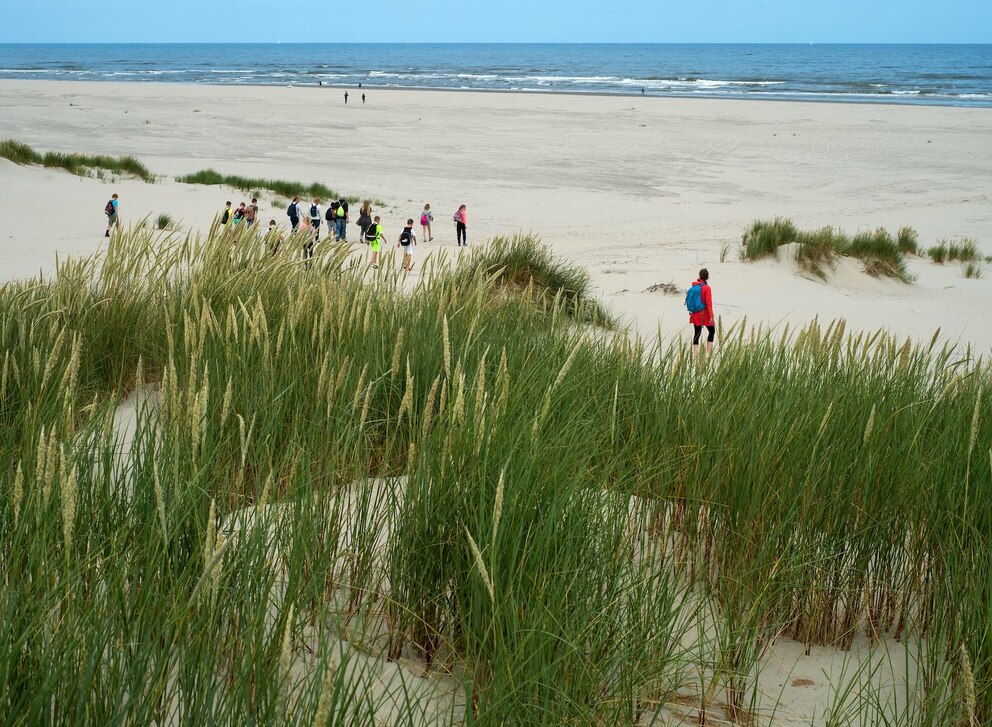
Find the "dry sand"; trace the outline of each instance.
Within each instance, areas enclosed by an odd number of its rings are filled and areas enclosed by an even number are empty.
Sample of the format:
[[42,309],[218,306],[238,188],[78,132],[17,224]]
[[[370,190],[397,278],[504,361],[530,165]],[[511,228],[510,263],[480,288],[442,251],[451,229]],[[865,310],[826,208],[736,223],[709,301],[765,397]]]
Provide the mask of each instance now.
[[[0,138],[14,138],[42,150],[136,155],[155,173],[172,177],[208,167],[232,174],[323,182],[348,194],[383,199],[383,225],[390,238],[429,201],[436,214],[435,241],[418,249],[418,256],[443,247],[456,252],[451,215],[460,203],[468,204],[470,244],[477,246],[493,235],[533,230],[558,254],[588,268],[602,298],[645,335],[687,333],[682,298],[644,292],[650,285],[671,281],[684,289],[703,265],[710,269],[716,307],[725,325],[744,320],[778,326],[845,317],[851,330],[885,327],[898,334],[927,340],[939,326],[946,340],[967,342],[986,353],[992,345],[992,327],[982,324],[992,291],[990,279],[964,279],[959,263],[939,267],[920,257],[909,262],[915,285],[871,279],[846,265],[826,282],[803,277],[790,262],[740,263],[733,249],[752,219],[786,215],[802,227],[838,226],[849,232],[913,225],[925,247],[941,239],[975,238],[986,255],[992,248],[992,110],[965,108],[365,89],[369,102],[342,103],[341,89],[0,81]],[[101,211],[111,191],[119,192],[125,222],[165,212],[190,229],[203,231],[228,198],[238,204],[246,195],[226,189],[129,180],[111,184],[0,161],[1,281],[53,269],[55,253],[81,253],[99,246],[105,220]],[[287,216],[268,194],[262,201],[262,218],[284,224]],[[721,246],[731,246],[726,262],[720,263]]]

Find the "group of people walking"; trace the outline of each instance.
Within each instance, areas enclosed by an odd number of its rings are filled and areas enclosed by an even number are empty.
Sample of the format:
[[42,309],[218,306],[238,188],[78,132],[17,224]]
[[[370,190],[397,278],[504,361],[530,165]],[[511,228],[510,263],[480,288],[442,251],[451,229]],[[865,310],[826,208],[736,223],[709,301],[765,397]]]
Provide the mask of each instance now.
[[[327,240],[334,242],[346,242],[352,212],[348,202],[343,196],[329,203],[325,210],[321,198],[313,197],[308,208],[300,196],[296,195],[286,209],[292,236],[300,238],[298,244],[306,261],[313,256],[314,247],[320,239],[322,225],[326,222]],[[385,242],[381,218],[373,213],[372,203],[367,199],[361,205],[356,222],[359,229],[359,241],[370,246],[370,267],[379,268],[381,247]],[[235,209],[229,200],[220,218],[221,226],[231,229],[243,223],[249,226],[258,220],[257,199],[253,197],[250,205],[243,202]],[[397,240],[397,247],[403,248],[403,268],[408,271],[413,269],[413,250],[417,244],[414,219],[409,217]],[[453,216],[457,246],[467,246],[467,206],[462,203]],[[422,230],[421,242],[433,241],[433,213],[429,203],[424,205],[419,219]],[[268,237],[272,238],[272,252],[278,249],[284,238],[275,219],[269,222]]]
[[[304,209],[301,197],[297,194],[286,210],[293,236],[297,238],[305,260],[309,261],[313,254],[314,245],[319,241],[322,222],[326,222],[328,240],[339,242],[346,241],[350,216],[349,202],[342,196],[328,205],[325,212],[320,198],[313,198],[308,211]],[[686,306],[694,333],[692,345],[698,349],[703,328],[707,329],[706,352],[712,351],[715,338],[716,326],[708,270],[704,267],[686,293]],[[373,214],[372,202],[366,200],[362,203],[356,223],[360,231],[360,241],[370,247],[370,268],[379,269],[381,247],[386,242],[380,216]],[[220,218],[221,227],[231,231],[243,223],[247,228],[257,223],[259,213],[257,199],[252,197],[250,204],[242,201],[236,209],[228,200]],[[413,253],[417,243],[414,218],[408,218],[397,239],[396,246],[403,249],[403,271],[413,270]],[[457,246],[467,246],[468,207],[462,203],[453,216]],[[118,194],[114,193],[105,206],[105,213],[108,219],[105,236],[109,237],[112,229],[120,225]],[[422,231],[421,241],[433,241],[433,214],[430,204],[425,204],[419,220]],[[276,221],[272,219],[265,237],[266,243],[273,254],[277,252],[285,238]]]

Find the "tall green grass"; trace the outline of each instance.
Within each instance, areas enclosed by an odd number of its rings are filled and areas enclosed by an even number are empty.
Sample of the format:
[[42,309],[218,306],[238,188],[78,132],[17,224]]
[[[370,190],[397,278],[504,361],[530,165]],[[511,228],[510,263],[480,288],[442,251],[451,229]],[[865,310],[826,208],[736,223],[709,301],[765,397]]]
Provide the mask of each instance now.
[[118,174],[130,174],[147,182],[155,182],[155,177],[142,163],[132,156],[115,157],[104,155],[88,155],[76,153],[68,153],[48,152],[41,154],[25,144],[9,139],[0,142],[0,156],[19,164],[29,164],[62,169],[77,175],[86,175],[92,170],[106,171]]
[[[566,293],[584,293],[581,275],[548,259],[532,240],[504,241],[475,266],[428,267],[415,291],[403,294],[399,275],[352,268],[344,249],[330,250],[306,268],[288,243],[275,256],[246,234],[188,238],[135,231],[112,238],[103,258],[63,262],[55,280],[15,282],[0,291],[0,564],[7,576],[0,584],[0,711],[30,722],[301,722],[426,724],[431,708],[472,724],[632,724],[648,719],[694,682],[705,706],[747,720],[754,701],[754,671],[764,647],[783,633],[812,644],[850,645],[855,637],[926,638],[922,683],[947,722],[992,720],[992,589],[992,431],[986,405],[992,382],[988,365],[942,348],[814,325],[794,334],[730,331],[718,356],[701,362],[682,345],[660,346],[578,325]],[[111,420],[117,402],[141,383],[156,391],[122,463]],[[389,658],[396,710],[387,717],[375,688],[385,667],[366,656]]]
[[[290,198],[299,195],[304,198],[339,199],[339,194],[322,183],[314,182],[308,184],[292,181],[252,178],[234,175],[224,175],[211,169],[205,169],[186,176],[177,177],[179,183],[211,185],[224,185],[245,191],[262,190],[269,190],[277,194]],[[359,202],[360,197],[346,197],[347,201],[351,204]]]
[[799,230],[790,219],[778,217],[771,221],[755,220],[742,237],[742,258],[752,260],[770,256],[778,258],[778,248],[785,244],[797,243],[796,260],[801,268],[822,278],[838,256],[854,257],[862,261],[866,273],[872,276],[884,276],[910,282],[904,259],[905,253],[916,253],[918,235],[912,228],[902,227],[895,238],[884,227],[871,232],[858,233],[852,237],[830,227],[814,231]]

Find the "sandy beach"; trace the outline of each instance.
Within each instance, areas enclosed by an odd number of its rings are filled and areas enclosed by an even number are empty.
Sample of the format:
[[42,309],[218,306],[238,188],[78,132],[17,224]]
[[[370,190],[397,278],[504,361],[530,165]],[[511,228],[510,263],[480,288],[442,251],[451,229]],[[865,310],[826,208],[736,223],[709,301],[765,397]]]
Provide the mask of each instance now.
[[[166,212],[190,231],[204,231],[228,198],[237,203],[247,195],[227,189],[176,184],[172,177],[211,167],[223,173],[324,183],[347,194],[382,199],[384,228],[391,238],[430,201],[436,216],[435,240],[417,251],[456,250],[451,215],[460,203],[468,204],[470,244],[479,246],[492,236],[532,231],[563,257],[587,267],[604,301],[645,336],[686,332],[682,298],[644,291],[655,283],[672,282],[684,289],[703,265],[710,268],[717,312],[726,326],[744,320],[776,326],[845,318],[852,329],[881,328],[925,340],[939,327],[946,341],[969,343],[986,352],[992,344],[992,328],[982,324],[992,292],[988,278],[965,279],[958,263],[938,267],[923,257],[909,260],[914,285],[869,278],[854,264],[840,266],[827,282],[801,275],[792,261],[741,263],[735,249],[745,227],[755,218],[791,217],[800,228],[838,227],[848,232],[913,226],[924,249],[942,239],[973,238],[984,255],[992,252],[992,114],[983,109],[788,102],[366,89],[367,103],[353,89],[347,106],[339,88],[195,86],[191,85],[0,81],[0,100],[5,110],[0,136],[25,142],[39,150],[136,156],[164,180],[154,185],[131,179],[111,183],[0,161],[3,280],[53,270],[56,255],[87,253],[101,244],[105,198],[117,190],[126,222]],[[287,222],[284,209],[263,198],[262,221]]]

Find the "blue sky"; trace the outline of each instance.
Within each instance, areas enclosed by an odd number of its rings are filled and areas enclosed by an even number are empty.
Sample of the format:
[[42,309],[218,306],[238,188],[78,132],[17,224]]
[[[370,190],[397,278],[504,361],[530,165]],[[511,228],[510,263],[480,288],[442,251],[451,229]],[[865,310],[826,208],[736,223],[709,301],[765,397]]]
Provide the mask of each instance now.
[[271,0],[245,0],[230,3],[213,0],[133,0],[117,3],[81,2],[77,0],[2,0],[0,11],[0,42],[604,42],[767,42],[992,43],[992,0],[759,0],[750,3],[737,0],[621,0],[611,4],[602,0],[462,0],[375,0],[371,3],[299,3]]

